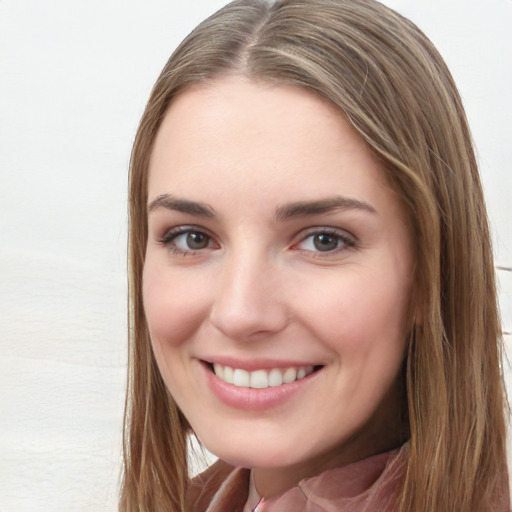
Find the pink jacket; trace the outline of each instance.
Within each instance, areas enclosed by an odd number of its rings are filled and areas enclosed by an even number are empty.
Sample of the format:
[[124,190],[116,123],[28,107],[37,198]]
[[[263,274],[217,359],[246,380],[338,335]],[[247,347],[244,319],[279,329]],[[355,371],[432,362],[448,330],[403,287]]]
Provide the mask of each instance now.
[[[250,470],[243,468],[235,468],[222,461],[218,461],[192,481],[188,495],[189,512],[244,512],[244,507],[255,512],[393,512],[389,501],[398,486],[397,471],[405,445],[401,450],[395,450],[370,457],[346,466],[326,471],[318,476],[304,479],[280,496],[267,500],[249,495],[250,483]],[[497,512],[510,511],[508,485],[496,507]]]
[[[388,452],[373,456],[346,466],[326,471],[318,476],[304,479],[295,486],[278,497],[253,503],[255,512],[392,512],[387,504],[398,482],[394,476],[397,461],[399,457],[399,449]],[[234,468],[219,460],[204,472],[193,480],[189,494],[190,500],[190,508],[192,512],[242,512],[248,499],[250,476],[250,470],[243,468]]]

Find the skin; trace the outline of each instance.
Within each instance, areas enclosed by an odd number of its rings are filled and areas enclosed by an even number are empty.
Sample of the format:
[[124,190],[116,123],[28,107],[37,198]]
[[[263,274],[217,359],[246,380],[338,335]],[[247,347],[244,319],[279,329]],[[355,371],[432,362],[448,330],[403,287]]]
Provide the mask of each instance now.
[[[410,304],[413,270],[412,241],[403,207],[365,143],[332,105],[300,88],[256,82],[235,76],[188,88],[172,102],[156,138],[149,169],[148,222],[149,233],[143,279],[144,305],[154,351],[163,379],[200,440],[211,451],[229,463],[253,468],[258,492],[267,498],[282,493],[301,479],[399,446],[400,372],[413,317]],[[203,362],[222,358],[254,365],[291,360],[320,366],[300,390],[278,406],[260,410],[245,410],[225,404],[208,386]],[[283,209],[284,204],[329,200],[347,198],[342,207],[294,211]],[[169,201],[170,196],[207,206],[207,212],[182,208],[183,202]],[[199,242],[192,251],[190,232]],[[177,236],[173,230],[181,228],[185,233]]]

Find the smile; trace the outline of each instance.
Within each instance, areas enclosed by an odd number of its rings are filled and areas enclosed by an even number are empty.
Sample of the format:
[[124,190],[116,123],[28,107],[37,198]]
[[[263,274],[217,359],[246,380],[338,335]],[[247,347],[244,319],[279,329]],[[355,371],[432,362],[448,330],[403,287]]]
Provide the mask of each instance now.
[[213,395],[225,404],[236,409],[248,411],[256,411],[267,410],[278,406],[282,406],[300,393],[304,392],[314,386],[326,365],[320,364],[311,365],[289,362],[280,364],[277,360],[273,364],[268,361],[261,363],[261,367],[256,361],[238,363],[225,361],[221,362],[201,359],[197,368],[200,369],[206,383]]
[[292,367],[280,369],[281,368],[275,368],[267,370],[262,369],[253,371],[249,371],[242,369],[229,367],[214,363],[212,367],[214,374],[225,383],[244,388],[263,389],[270,387],[276,387],[295,382],[304,378],[313,372],[315,368],[314,366]]

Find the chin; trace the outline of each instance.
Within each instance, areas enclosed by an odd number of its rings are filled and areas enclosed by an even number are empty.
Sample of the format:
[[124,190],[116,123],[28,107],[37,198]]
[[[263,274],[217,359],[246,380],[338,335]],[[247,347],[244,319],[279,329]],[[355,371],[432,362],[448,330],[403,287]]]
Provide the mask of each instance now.
[[255,440],[251,442],[232,443],[232,442],[224,444],[203,442],[204,446],[215,455],[232,466],[250,468],[275,468],[284,467],[296,464],[302,457],[298,454],[295,449],[289,447],[277,446],[275,442],[269,444]]

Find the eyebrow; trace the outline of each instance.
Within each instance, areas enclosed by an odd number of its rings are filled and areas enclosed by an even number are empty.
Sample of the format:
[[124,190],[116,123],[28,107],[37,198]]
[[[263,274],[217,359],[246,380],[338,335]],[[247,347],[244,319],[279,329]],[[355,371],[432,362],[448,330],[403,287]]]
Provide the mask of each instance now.
[[[309,201],[300,201],[286,204],[278,207],[275,212],[274,216],[276,221],[284,221],[292,218],[324,214],[333,212],[337,210],[347,210],[354,209],[376,214],[378,213],[371,205],[365,202],[351,198],[340,196],[333,197]],[[215,209],[206,203],[194,201],[176,197],[170,194],[162,194],[149,203],[147,208],[148,213],[157,209],[161,208],[209,218],[214,218],[216,215]]]
[[350,210],[354,209],[376,214],[378,213],[373,206],[365,202],[351,198],[341,196],[337,196],[328,198],[310,201],[301,201],[288,204],[276,208],[275,217],[278,222],[292,218],[330,213],[339,210]]
[[164,208],[170,210],[177,211],[193,215],[211,218],[215,217],[215,210],[209,205],[205,203],[193,201],[181,198],[178,198],[170,194],[161,194],[148,204],[147,209],[148,213],[149,213],[159,208]]

